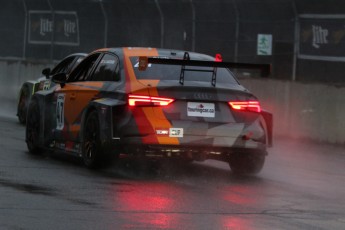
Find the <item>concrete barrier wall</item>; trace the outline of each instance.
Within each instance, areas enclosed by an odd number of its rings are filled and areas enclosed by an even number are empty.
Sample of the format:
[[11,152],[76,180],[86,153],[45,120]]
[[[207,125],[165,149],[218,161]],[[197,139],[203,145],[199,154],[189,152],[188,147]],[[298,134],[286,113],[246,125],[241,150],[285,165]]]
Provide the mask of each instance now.
[[314,84],[306,84],[286,81],[267,79],[240,79],[240,82],[258,97],[261,101],[263,108],[271,111],[274,115],[274,132],[275,136],[286,136],[296,138],[302,138],[331,143],[345,144],[345,88],[330,85]]
[[23,82],[41,77],[41,73],[44,68],[52,66],[46,63],[35,63],[16,61],[0,61],[0,92],[1,101],[12,103],[16,102],[19,92],[20,88]]
[[[240,78],[240,82],[259,98],[264,109],[271,111],[274,115],[274,136],[285,136],[297,138],[302,138],[331,143],[337,143],[341,144],[345,143],[345,87],[343,88],[328,85],[314,84],[306,84],[287,81],[268,79]],[[12,62],[0,61],[0,74],[1,96],[2,100],[13,104],[14,108],[21,84],[26,80],[35,79],[41,76],[42,69],[50,65],[43,63]]]

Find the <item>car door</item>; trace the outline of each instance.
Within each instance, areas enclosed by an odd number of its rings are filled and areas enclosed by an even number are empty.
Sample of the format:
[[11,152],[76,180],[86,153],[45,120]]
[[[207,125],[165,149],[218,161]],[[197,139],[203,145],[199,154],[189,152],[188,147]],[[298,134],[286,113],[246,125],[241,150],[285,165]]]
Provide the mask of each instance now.
[[56,106],[56,125],[54,131],[54,140],[60,143],[57,147],[67,150],[73,150],[69,145],[70,142],[78,142],[79,138],[79,133],[81,126],[81,120],[83,111],[87,106],[90,101],[94,99],[99,92],[99,87],[91,83],[89,79],[97,64],[102,54],[100,53],[96,53],[89,56],[78,65],[76,69],[72,71],[66,83],[58,86],[54,92],[54,99]]
[[113,89],[120,84],[120,75],[119,60],[117,56],[109,53],[103,54],[97,53],[90,56],[77,67],[71,74],[66,84],[55,91],[56,109],[56,117],[55,140],[59,140],[63,149],[73,151],[74,149],[69,144],[80,141],[80,130],[82,125],[81,121],[83,112],[90,102],[92,100],[102,98],[104,92],[107,96],[114,94]]

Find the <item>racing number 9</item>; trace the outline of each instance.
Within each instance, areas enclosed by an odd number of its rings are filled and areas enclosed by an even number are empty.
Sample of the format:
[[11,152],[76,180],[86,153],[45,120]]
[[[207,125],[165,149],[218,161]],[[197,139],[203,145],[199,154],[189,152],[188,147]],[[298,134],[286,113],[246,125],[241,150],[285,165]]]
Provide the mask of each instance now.
[[64,127],[64,107],[65,95],[63,94],[58,94],[56,106],[56,117],[57,125],[56,129],[58,130],[62,130]]

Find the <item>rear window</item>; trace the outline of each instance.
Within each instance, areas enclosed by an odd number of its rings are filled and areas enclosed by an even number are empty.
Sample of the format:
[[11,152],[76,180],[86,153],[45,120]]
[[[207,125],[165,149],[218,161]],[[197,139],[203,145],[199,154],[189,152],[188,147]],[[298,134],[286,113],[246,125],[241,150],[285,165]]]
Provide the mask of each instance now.
[[[138,61],[138,57],[132,57],[131,61],[137,80],[172,80],[179,81],[181,72],[181,66],[176,65],[154,64],[149,64],[148,68],[144,71],[139,71],[138,66],[139,65]],[[192,81],[207,82],[211,82],[212,78],[212,72],[201,72],[204,71],[212,71],[214,67],[205,67],[189,66],[185,66],[186,71],[184,73],[184,81]],[[217,67],[216,83],[235,84],[239,85],[237,81],[231,72],[226,68],[221,68]],[[187,71],[192,69],[195,70],[202,70],[200,71]]]

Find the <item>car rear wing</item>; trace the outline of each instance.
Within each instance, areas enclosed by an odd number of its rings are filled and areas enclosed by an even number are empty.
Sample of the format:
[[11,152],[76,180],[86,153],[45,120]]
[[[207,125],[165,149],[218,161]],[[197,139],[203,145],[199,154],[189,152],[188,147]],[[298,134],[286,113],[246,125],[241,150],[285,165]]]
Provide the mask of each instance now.
[[[269,75],[271,71],[271,65],[269,64],[240,63],[228,62],[223,62],[216,58],[217,61],[190,60],[188,52],[186,52],[183,59],[171,59],[155,57],[139,56],[139,71],[145,71],[149,63],[154,64],[176,65],[181,66],[180,79],[180,84],[183,85],[184,83],[184,72],[187,71],[212,72],[212,85],[215,86],[216,82],[216,78],[217,68],[240,69],[255,69],[260,70],[261,76],[265,77]],[[213,67],[213,70],[209,70],[193,68],[186,68],[186,66],[201,67]]]

